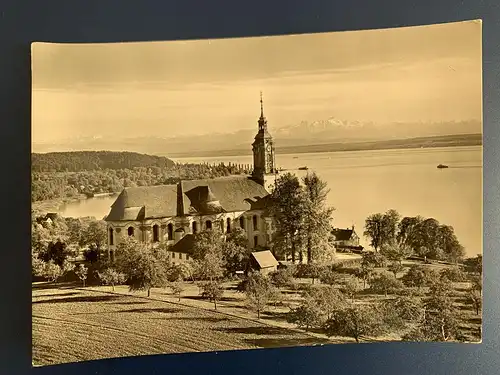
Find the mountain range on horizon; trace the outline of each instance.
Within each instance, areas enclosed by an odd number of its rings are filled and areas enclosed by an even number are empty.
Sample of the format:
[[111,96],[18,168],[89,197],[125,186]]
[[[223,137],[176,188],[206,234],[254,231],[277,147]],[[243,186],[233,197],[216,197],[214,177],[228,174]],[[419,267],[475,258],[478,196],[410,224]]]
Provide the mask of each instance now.
[[[451,121],[435,123],[415,122],[396,122],[388,124],[382,124],[371,122],[339,120],[333,117],[325,120],[311,121],[302,121],[294,125],[274,128],[270,123],[269,130],[274,139],[277,148],[299,146],[317,145],[334,143],[339,144],[386,141],[424,137],[476,134],[482,134],[482,124],[480,120],[458,121]],[[89,137],[77,137],[50,142],[32,142],[32,152],[41,153],[63,151],[97,151],[101,150],[118,151],[128,151],[169,156],[170,155],[231,150],[238,150],[250,152],[250,147],[257,130],[257,126],[254,128],[242,129],[228,133],[216,133],[170,137],[165,137],[150,135],[131,137],[116,137],[101,135],[97,135]]]

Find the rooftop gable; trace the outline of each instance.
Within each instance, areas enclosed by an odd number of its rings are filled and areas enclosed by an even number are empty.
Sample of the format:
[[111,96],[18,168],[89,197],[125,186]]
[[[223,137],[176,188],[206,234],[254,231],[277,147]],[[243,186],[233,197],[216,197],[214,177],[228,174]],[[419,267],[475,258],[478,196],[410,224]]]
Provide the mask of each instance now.
[[270,250],[263,250],[265,251],[252,252],[251,255],[257,264],[261,269],[266,268],[277,266],[279,263],[271,252]]

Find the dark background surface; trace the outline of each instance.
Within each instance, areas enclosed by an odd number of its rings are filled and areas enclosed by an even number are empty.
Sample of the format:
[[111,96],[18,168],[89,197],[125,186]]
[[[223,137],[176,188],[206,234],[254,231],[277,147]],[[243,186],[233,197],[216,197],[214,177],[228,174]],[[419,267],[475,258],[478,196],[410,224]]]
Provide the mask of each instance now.
[[[110,0],[0,1],[0,110],[2,165],[8,169],[2,172],[2,245],[0,249],[1,267],[0,374],[21,374],[31,371],[54,374],[96,374],[171,373],[188,374],[203,373],[232,374],[256,373],[415,374],[496,374],[500,368],[500,304],[498,287],[500,279],[500,191],[499,114],[500,92],[500,2],[496,0],[397,0],[391,1],[369,0],[322,1],[318,0],[276,0],[230,1],[200,0],[154,1]],[[139,357],[54,366],[30,370],[31,342],[30,227],[30,122],[31,118],[30,43],[34,41],[75,42],[98,42],[143,41],[268,35],[396,27],[467,20],[483,19],[484,159],[484,257],[485,264],[483,345],[453,344],[356,344],[316,347]]]

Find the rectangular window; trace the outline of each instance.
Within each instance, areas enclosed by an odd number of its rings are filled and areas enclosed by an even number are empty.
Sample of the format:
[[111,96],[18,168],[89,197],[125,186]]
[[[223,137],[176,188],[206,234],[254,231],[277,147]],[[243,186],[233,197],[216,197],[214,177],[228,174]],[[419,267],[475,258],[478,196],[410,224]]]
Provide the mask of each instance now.
[[175,253],[172,253],[172,259],[175,259]]
[[254,236],[254,247],[257,247],[258,245],[258,236]]
[[182,253],[179,253],[179,259],[182,259]]

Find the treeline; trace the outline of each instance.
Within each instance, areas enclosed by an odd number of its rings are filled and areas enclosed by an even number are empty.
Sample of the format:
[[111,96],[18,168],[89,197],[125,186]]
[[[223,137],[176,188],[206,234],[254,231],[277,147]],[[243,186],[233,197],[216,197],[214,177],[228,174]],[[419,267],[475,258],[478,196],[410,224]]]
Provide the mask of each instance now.
[[[228,163],[210,164],[206,163],[198,164],[176,164],[165,158],[160,158],[153,156],[128,153],[121,153],[104,152],[100,153],[61,153],[60,159],[54,156],[54,163],[45,162],[32,165],[32,202],[52,199],[77,197],[82,194],[89,196],[95,194],[119,192],[125,187],[149,186],[175,183],[182,179],[201,179],[251,173],[251,166],[247,165]],[[146,162],[148,157],[153,158],[151,164],[146,166],[133,166]],[[131,162],[132,168],[111,168]],[[93,160],[96,155],[105,155],[103,160]],[[77,167],[78,165],[88,167],[97,166],[93,169],[87,170]],[[56,155],[60,153],[52,154],[32,154],[35,156]],[[130,155],[139,155],[140,157],[134,161]],[[84,159],[86,154],[95,154],[88,159]],[[155,160],[163,159],[166,161],[158,161],[155,165]],[[46,161],[50,161],[52,156],[48,156]],[[71,168],[71,160],[76,161]],[[80,159],[72,154],[83,156]],[[103,168],[104,164],[111,167]],[[107,159],[111,154],[115,155]],[[65,155],[69,155],[67,160]]]
[[370,244],[374,250],[389,257],[406,258],[412,255],[416,255],[423,258],[427,262],[427,258],[438,260],[445,260],[454,263],[461,261],[465,255],[465,249],[459,242],[454,232],[454,227],[440,223],[435,218],[425,218],[420,216],[412,217],[401,217],[399,213],[395,210],[391,209],[384,213],[378,213],[370,215],[365,222],[365,227],[364,236],[370,239]]
[[75,172],[110,169],[116,170],[121,169],[131,169],[139,167],[147,167],[172,168],[175,164],[173,161],[165,157],[156,156],[130,152],[94,151],[78,151],[74,152],[56,152],[40,154],[32,153],[32,171],[39,172]]

